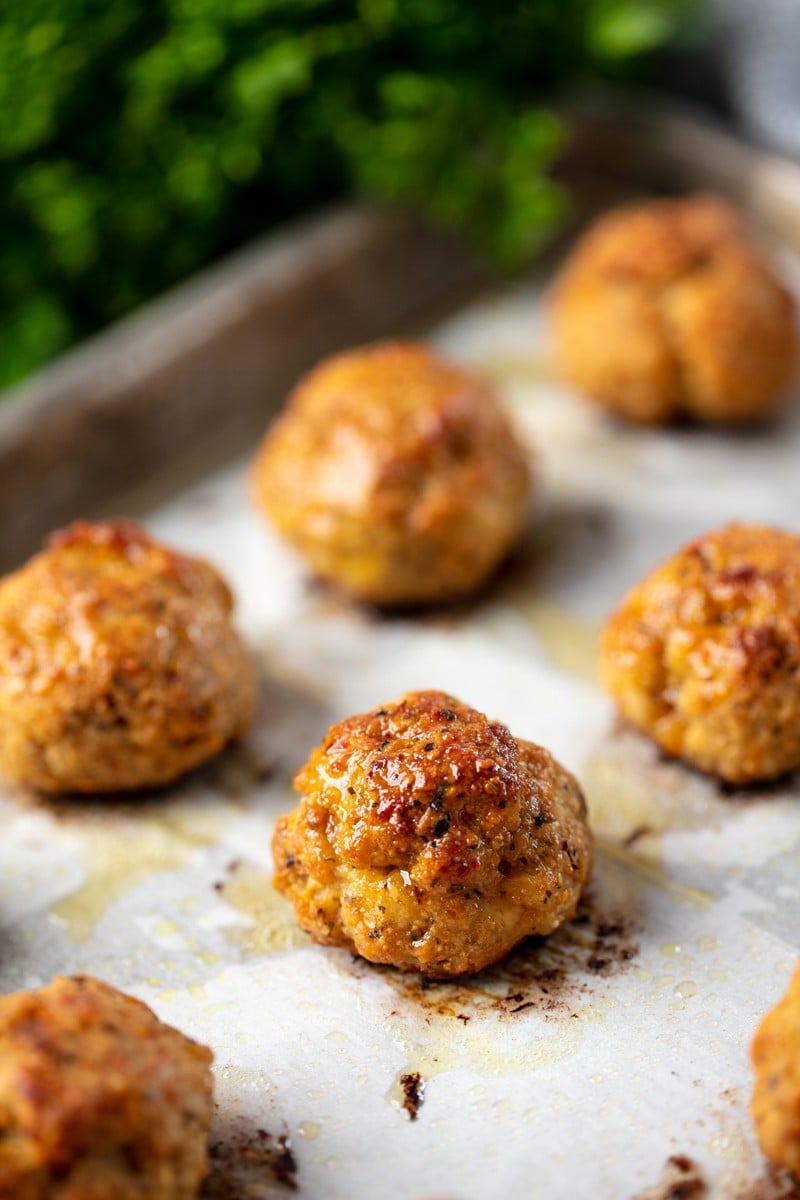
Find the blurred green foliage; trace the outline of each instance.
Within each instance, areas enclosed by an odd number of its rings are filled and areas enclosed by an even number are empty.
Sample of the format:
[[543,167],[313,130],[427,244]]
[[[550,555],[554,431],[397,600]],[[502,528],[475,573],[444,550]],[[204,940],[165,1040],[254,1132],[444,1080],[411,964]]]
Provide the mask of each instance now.
[[0,386],[9,384],[71,343],[292,213],[346,191],[420,204],[437,220],[464,230],[500,265],[516,265],[536,248],[558,220],[565,200],[545,174],[563,138],[559,121],[544,105],[569,84],[625,72],[630,61],[670,39],[687,17],[693,0],[147,0],[5,0],[0,14]]

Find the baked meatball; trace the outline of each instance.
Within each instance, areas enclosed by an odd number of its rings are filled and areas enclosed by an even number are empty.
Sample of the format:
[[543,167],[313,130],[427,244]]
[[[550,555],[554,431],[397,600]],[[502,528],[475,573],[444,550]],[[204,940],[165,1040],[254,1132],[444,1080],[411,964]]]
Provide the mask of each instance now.
[[212,1111],[211,1052],[160,1021],[146,1005],[89,976],[58,978],[40,990],[20,992],[0,999],[0,1197],[4,1200],[192,1200],[208,1168],[207,1143]]
[[756,1077],[751,1106],[757,1134],[764,1153],[777,1164],[800,1176],[800,962],[786,994],[765,1017],[756,1032],[751,1051]]
[[308,561],[316,573],[358,598],[381,606],[409,606],[448,601],[473,593],[515,545],[524,527],[529,496],[529,472],[525,456],[489,382],[444,360],[419,344],[388,342],[344,353],[326,360],[299,383],[257,454],[252,473],[255,497],[280,532]]
[[797,345],[793,300],[751,243],[737,212],[719,198],[702,195],[687,198],[652,201],[617,210],[599,219],[579,241],[562,270],[555,287],[552,314],[556,365],[568,382],[622,418],[648,423],[661,423],[687,416],[706,422],[746,422],[764,419],[774,412],[793,377]]
[[317,942],[349,949],[367,959],[440,978],[474,972],[502,958],[525,936],[549,934],[573,915],[590,869],[592,844],[583,797],[575,779],[542,747],[515,739],[506,727],[440,691],[421,691],[333,726],[294,780],[303,797],[295,810],[279,819],[274,836],[275,886],[292,900],[300,924]]
[[46,550],[0,582],[0,769],[11,782],[47,793],[101,793],[163,785],[203,762],[245,731],[255,710],[256,682],[253,664],[230,622],[232,594],[212,566],[161,546],[130,520],[93,524],[80,521],[51,537]]
[[619,609],[607,622],[601,638],[601,674],[624,717],[651,736],[664,751],[730,783],[740,785],[778,777],[800,765],[800,538],[767,526],[733,524],[695,539],[630,591]]

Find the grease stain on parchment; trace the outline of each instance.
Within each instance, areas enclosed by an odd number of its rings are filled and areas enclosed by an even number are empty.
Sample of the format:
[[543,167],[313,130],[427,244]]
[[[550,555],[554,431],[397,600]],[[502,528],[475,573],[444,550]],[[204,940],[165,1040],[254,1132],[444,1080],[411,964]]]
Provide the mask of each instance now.
[[251,862],[236,860],[230,864],[226,879],[215,886],[220,898],[227,904],[249,920],[246,925],[229,928],[226,932],[230,941],[249,957],[259,958],[281,953],[292,948],[311,945],[309,937],[298,926],[292,906],[273,886],[270,874]]
[[597,683],[599,626],[570,614],[563,606],[542,596],[536,594],[525,597],[518,597],[515,606],[527,622],[541,644],[551,664],[569,676],[591,683]]
[[338,956],[330,960],[343,973],[356,980],[377,974],[392,987],[382,1026],[402,1054],[404,1063],[385,1091],[385,1099],[400,1112],[405,1110],[405,1078],[418,1077],[421,1091],[438,1076],[461,1070],[489,1079],[549,1068],[579,1054],[590,1025],[603,1022],[619,1002],[604,980],[636,966],[641,889],[629,871],[610,859],[581,903],[577,916],[548,938],[533,938],[523,943],[505,959],[474,976],[444,981],[427,981],[421,976]]
[[[601,621],[574,612],[560,596],[563,585],[595,555],[607,536],[605,512],[590,510],[551,511],[532,528],[500,574],[491,590],[492,599],[516,613],[529,628],[551,665],[570,677],[597,686]],[[578,544],[578,549],[564,554],[563,547]]]
[[613,842],[604,839],[596,838],[596,845],[608,858],[626,866],[654,885],[668,892],[673,901],[687,905],[697,911],[705,911],[714,903],[716,898],[712,892],[679,883],[654,859],[631,851]]
[[80,945],[88,942],[97,926],[111,906],[133,888],[152,875],[181,869],[189,863],[198,849],[215,845],[231,817],[224,808],[199,806],[190,810],[171,806],[160,811],[148,802],[148,811],[139,818],[118,804],[109,814],[86,810],[84,805],[74,811],[61,810],[60,818],[80,833],[86,877],[83,883],[50,907],[50,913],[63,927],[72,941]]
[[396,1104],[403,1089],[403,1076],[418,1076],[422,1088],[435,1077],[459,1070],[479,1073],[484,1077],[498,1078],[519,1073],[531,1073],[571,1058],[578,1052],[585,1039],[585,1023],[578,1020],[561,1022],[542,1037],[541,1031],[524,1042],[516,1039],[512,1042],[500,1036],[497,1025],[481,1023],[467,1025],[454,1037],[452,1023],[432,1022],[426,1026],[423,1037],[412,1031],[414,1023],[410,1021],[407,1028],[399,1028],[389,1019],[383,1025],[406,1055],[406,1060],[386,1094],[390,1103]]
[[552,374],[549,363],[545,356],[539,355],[497,351],[481,356],[478,365],[480,370],[499,383],[514,383],[540,385],[549,381]]
[[729,816],[737,801],[721,794],[715,781],[700,775],[681,763],[664,758],[648,738],[622,724],[610,733],[587,758],[583,765],[580,776],[594,830],[604,837],[622,842],[633,839],[654,838],[667,831],[701,829]]

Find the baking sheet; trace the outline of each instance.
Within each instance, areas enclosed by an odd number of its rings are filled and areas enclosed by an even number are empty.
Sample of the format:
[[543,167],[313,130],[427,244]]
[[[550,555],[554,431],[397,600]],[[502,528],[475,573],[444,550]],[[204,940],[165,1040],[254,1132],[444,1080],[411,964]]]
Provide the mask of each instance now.
[[[158,798],[59,804],[0,794],[0,991],[40,985],[57,972],[89,971],[146,1000],[166,1020],[213,1046],[216,1058],[217,1119],[209,1197],[273,1197],[295,1193],[310,1200],[529,1197],[666,1197],[677,1180],[698,1180],[696,1194],[754,1200],[789,1195],[787,1181],[766,1169],[750,1130],[748,1045],[758,1018],[783,992],[800,946],[798,789],[795,781],[779,789],[732,794],[660,757],[645,740],[620,728],[594,680],[596,632],[627,586],[690,536],[734,517],[793,524],[800,507],[800,423],[796,407],[774,428],[746,434],[628,429],[609,422],[550,379],[546,366],[541,280],[475,303],[431,333],[440,347],[491,372],[500,383],[535,456],[539,484],[532,532],[519,557],[476,604],[416,618],[389,618],[359,609],[307,580],[302,567],[248,506],[242,461],[147,514],[156,535],[217,562],[239,595],[238,619],[263,670],[263,708],[249,742]],[[441,687],[507,723],[515,734],[545,744],[582,780],[599,844],[594,879],[578,922],[471,981],[431,985],[314,945],[297,930],[289,906],[270,889],[270,837],[276,816],[293,804],[290,778],[332,721],[419,687]]]

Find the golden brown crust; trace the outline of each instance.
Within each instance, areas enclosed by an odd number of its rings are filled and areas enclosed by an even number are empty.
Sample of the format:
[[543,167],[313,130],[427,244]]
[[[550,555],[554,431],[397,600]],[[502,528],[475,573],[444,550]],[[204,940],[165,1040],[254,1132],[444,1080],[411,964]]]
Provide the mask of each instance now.
[[233,597],[214,567],[158,544],[132,521],[119,520],[94,525],[81,520],[51,537],[47,549],[0,582],[0,768],[11,782],[45,792],[107,792],[163,785],[205,761],[246,730],[255,708],[256,682],[253,665],[230,620]]
[[279,820],[274,837],[275,886],[293,901],[300,924],[320,943],[348,948],[370,960],[439,977],[475,972],[506,955],[517,942],[530,935],[550,933],[573,914],[590,870],[592,847],[583,798],[576,782],[543,748],[513,738],[504,726],[439,691],[409,693],[398,702],[334,725],[294,781],[303,798],[297,808]]
[[337,355],[325,361],[297,385],[284,411],[268,433],[253,463],[252,480],[256,502],[271,518],[281,534],[305,556],[315,571],[362,600],[386,606],[423,604],[453,599],[474,592],[510,551],[524,527],[529,497],[529,473],[526,460],[490,384],[413,343],[387,342]]
[[207,1143],[212,1111],[211,1052],[159,1020],[146,1005],[89,976],[58,978],[40,990],[20,992],[0,999],[0,1200],[193,1200],[208,1169]]
[[800,766],[800,538],[767,526],[733,524],[691,542],[630,591],[618,610],[607,621],[601,640],[601,673],[623,716],[650,735],[667,753],[684,759],[698,769],[739,785],[777,777]]
[[660,200],[618,209],[598,220],[579,241],[559,275],[554,291],[552,311],[555,357],[563,376],[580,390],[623,418],[659,424],[686,415],[708,422],[737,422],[763,419],[774,412],[791,381],[798,357],[793,299],[754,248],[736,211],[717,197],[700,195],[677,200]]
[[787,993],[765,1017],[756,1032],[752,1045],[751,1054],[756,1076],[751,1106],[757,1133],[763,1152],[776,1163],[800,1177],[800,963],[798,963]]

